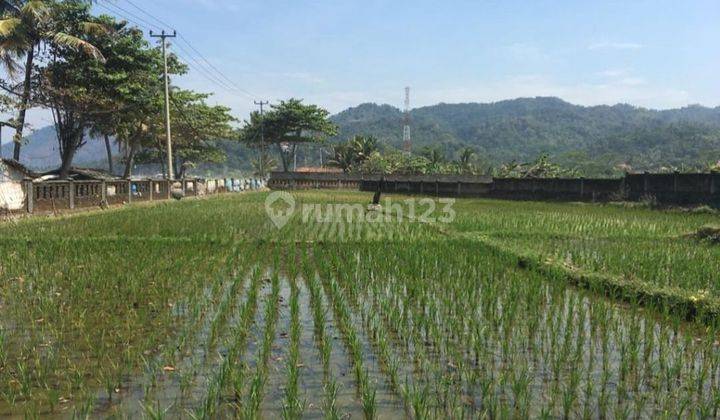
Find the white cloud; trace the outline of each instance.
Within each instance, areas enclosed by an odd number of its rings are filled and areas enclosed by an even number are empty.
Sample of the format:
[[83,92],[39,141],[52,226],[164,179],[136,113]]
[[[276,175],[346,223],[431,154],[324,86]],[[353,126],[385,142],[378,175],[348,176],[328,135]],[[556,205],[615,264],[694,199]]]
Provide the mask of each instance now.
[[643,45],[639,43],[629,42],[599,42],[588,45],[588,50],[637,50],[643,48]]

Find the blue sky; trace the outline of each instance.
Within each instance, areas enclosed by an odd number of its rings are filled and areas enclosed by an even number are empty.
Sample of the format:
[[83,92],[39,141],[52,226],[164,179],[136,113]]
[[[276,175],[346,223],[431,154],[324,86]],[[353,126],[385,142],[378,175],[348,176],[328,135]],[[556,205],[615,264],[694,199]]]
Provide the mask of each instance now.
[[[695,103],[716,107],[720,102],[720,1],[527,1],[325,0],[311,1],[293,0],[129,0],[177,30],[215,67],[252,96],[273,101],[296,96],[337,112],[366,101],[402,106],[404,86],[412,86],[412,107],[445,102],[487,102],[522,96],[555,96],[583,105],[626,103],[653,108],[673,108]],[[192,61],[190,74],[175,82],[181,86],[215,93],[215,101],[229,105],[241,120],[253,108],[252,97],[210,81]],[[107,13],[108,7],[124,17],[131,17],[127,12],[146,19],[145,26],[157,23],[124,0],[99,0],[106,8],[95,6],[98,12]],[[185,51],[172,47],[186,58],[192,51],[185,45]]]

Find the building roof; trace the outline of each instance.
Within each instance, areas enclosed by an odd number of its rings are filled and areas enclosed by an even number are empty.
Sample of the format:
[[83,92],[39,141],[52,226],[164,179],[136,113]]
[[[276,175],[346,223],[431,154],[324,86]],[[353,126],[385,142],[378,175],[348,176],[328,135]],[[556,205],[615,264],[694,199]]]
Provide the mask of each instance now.
[[[115,180],[119,178],[104,170],[92,168],[83,168],[71,167],[69,170],[68,178],[75,180]],[[56,179],[59,175],[59,168],[42,174],[43,179]]]
[[28,168],[24,165],[17,161],[12,159],[0,159],[0,163],[21,173],[25,176],[29,178],[36,178],[40,176],[40,174]]

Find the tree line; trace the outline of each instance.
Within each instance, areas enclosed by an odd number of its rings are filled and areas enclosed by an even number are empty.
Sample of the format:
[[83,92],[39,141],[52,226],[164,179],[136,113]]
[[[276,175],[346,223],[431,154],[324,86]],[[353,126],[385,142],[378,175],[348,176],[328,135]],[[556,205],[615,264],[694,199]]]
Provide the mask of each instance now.
[[[52,115],[61,161],[59,177],[67,178],[77,151],[93,139],[104,139],[109,169],[113,172],[112,142],[116,143],[122,155],[119,160],[125,165],[123,176],[129,178],[136,163],[156,163],[167,176],[164,119],[164,60],[161,46],[150,44],[140,29],[112,16],[92,14],[91,1],[71,0],[3,0],[0,4],[0,60],[6,74],[0,81],[0,108],[15,115],[3,124],[14,128],[13,158],[20,162],[27,123],[27,110],[37,108],[49,110]],[[180,177],[200,163],[219,163],[226,159],[225,151],[218,144],[218,140],[245,141],[251,145],[259,144],[256,130],[260,115],[252,114],[245,128],[239,129],[228,107],[208,104],[210,94],[183,89],[171,83],[170,102],[175,177]],[[292,99],[276,105],[262,119],[268,145],[276,142],[284,168],[299,142],[320,140],[323,134],[334,134],[337,130],[328,120],[329,112],[316,106],[303,104],[301,100]],[[168,73],[172,78],[185,74],[189,67],[171,52],[167,57]],[[264,149],[260,159],[272,161]]]

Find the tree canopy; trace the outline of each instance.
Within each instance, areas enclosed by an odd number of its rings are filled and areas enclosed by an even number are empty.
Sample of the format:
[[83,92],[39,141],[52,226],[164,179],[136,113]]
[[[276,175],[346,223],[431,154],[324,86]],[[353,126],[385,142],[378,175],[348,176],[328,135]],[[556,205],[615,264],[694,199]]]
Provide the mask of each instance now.
[[[3,2],[3,14],[0,20],[0,57],[9,73],[19,69],[18,59],[26,58],[26,78],[18,86],[3,82],[0,86],[12,97],[18,97],[15,103],[19,111],[18,126],[22,126],[26,109],[35,105],[52,110],[61,158],[60,177],[67,176],[77,150],[84,146],[91,135],[104,137],[107,144],[108,164],[112,163],[110,137],[124,149],[125,177],[130,176],[135,158],[148,162],[163,163],[164,145],[159,139],[164,138],[164,60],[160,46],[150,46],[140,29],[107,15],[94,16],[90,12],[90,2],[80,1],[20,0],[13,2]],[[208,105],[207,100],[210,95],[172,87],[171,116],[178,171],[176,175],[182,176],[186,170],[201,162],[221,162],[225,156],[224,150],[215,146],[214,141],[238,138],[230,125],[235,121],[227,107]],[[168,57],[168,71],[170,75],[184,74],[188,68],[171,53]],[[15,157],[20,156],[17,143]]]
[[262,146],[262,141],[269,145],[275,145],[280,156],[284,171],[288,171],[290,159],[295,156],[297,145],[303,143],[323,142],[327,137],[337,134],[337,128],[329,119],[329,111],[315,105],[305,105],[301,99],[292,98],[270,106],[270,110],[261,116],[259,112],[253,112],[240,131],[240,139],[248,144],[255,146]]
[[21,143],[27,109],[33,106],[33,87],[32,80],[36,64],[36,55],[44,44],[79,51],[98,61],[104,61],[104,56],[96,46],[81,36],[105,31],[104,27],[88,18],[88,12],[81,16],[77,14],[71,18],[68,13],[70,9],[80,12],[87,12],[88,6],[86,1],[68,1],[60,2],[49,0],[6,0],[2,2],[0,24],[0,61],[10,77],[16,79],[24,61],[23,77],[19,85],[13,85],[3,81],[0,85],[5,91],[17,97],[18,116],[15,123],[14,150],[13,156],[16,161],[20,159]]

